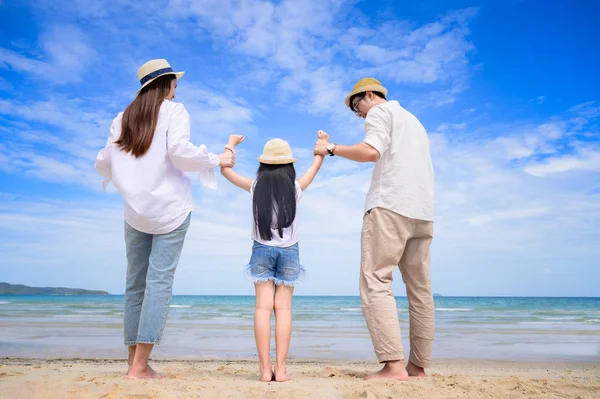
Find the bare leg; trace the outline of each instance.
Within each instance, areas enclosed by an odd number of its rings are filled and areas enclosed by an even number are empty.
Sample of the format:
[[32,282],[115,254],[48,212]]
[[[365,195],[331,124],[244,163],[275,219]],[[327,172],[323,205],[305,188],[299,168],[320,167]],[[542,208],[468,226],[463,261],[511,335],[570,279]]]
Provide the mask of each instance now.
[[129,370],[128,375],[128,379],[149,379],[154,378],[159,379],[163,377],[151,368],[148,363],[149,357],[154,345],[150,344],[138,343],[136,348],[133,362]]
[[292,301],[293,287],[289,287],[284,285],[280,285],[275,287],[275,302],[276,332],[275,336],[276,340],[276,353],[275,380],[278,382],[283,382],[293,379],[287,374],[286,363],[291,338],[292,324]]
[[256,298],[255,306],[254,327],[255,340],[259,358],[261,376],[259,381],[268,382],[273,381],[273,373],[270,360],[270,354],[271,316],[273,311],[274,301],[274,284],[270,280],[269,282],[259,283],[255,284]]
[[370,375],[366,377],[367,380],[372,379],[391,379],[406,380],[410,377],[404,365],[404,361],[387,361],[381,370],[374,374]]

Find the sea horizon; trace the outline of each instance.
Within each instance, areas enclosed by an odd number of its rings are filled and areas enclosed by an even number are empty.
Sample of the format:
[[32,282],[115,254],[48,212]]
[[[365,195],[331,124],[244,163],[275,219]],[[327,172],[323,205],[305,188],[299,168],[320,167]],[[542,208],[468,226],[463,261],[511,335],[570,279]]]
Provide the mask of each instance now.
[[[600,298],[590,297],[460,297],[436,296],[436,338],[434,342],[434,357],[442,359],[464,358],[494,360],[550,361],[598,361],[600,357]],[[120,358],[125,351],[122,335],[123,295],[0,295],[0,355],[11,357],[53,358],[57,357]],[[253,329],[254,295],[184,295],[173,295],[162,344],[153,352],[153,358],[170,359],[256,359]],[[297,359],[347,360],[375,360],[369,334],[362,314],[359,296],[297,295],[293,303],[293,330],[290,357]],[[397,301],[404,345],[408,354],[408,303],[406,297],[398,296]]]

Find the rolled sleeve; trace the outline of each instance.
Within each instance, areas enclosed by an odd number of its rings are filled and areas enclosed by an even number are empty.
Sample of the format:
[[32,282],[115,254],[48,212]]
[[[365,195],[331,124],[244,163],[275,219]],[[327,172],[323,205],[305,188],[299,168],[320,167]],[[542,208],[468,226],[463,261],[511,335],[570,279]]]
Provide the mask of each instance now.
[[375,106],[368,113],[364,123],[365,131],[365,137],[364,142],[377,150],[381,156],[388,148],[391,140],[391,120],[389,115],[384,110],[379,107]]

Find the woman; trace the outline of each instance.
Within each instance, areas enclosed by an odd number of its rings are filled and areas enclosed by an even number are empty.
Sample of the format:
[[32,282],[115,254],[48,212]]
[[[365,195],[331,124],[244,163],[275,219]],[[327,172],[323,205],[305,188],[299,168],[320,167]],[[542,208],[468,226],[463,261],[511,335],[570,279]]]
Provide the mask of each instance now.
[[173,279],[189,224],[192,207],[192,192],[190,179],[185,172],[199,171],[202,183],[212,188],[216,188],[213,168],[220,166],[233,166],[235,160],[233,150],[218,155],[209,153],[205,146],[196,147],[190,141],[190,120],[189,115],[182,104],[173,102],[178,80],[185,72],[174,72],[165,59],[150,60],[138,70],[141,87],[132,103],[114,119],[106,146],[98,154],[95,165],[99,173],[107,179],[104,183],[104,188],[111,180],[124,199],[125,239],[128,265],[125,298],[124,331],[125,343],[128,347],[129,379],[162,377],[147,364],[154,345],[160,343],[171,299]]

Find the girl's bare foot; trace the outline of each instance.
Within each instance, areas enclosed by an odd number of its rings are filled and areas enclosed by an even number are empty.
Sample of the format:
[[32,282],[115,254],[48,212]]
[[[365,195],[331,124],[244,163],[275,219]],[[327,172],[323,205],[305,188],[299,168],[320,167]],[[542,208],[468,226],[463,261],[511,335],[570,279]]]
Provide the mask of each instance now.
[[137,367],[134,365],[132,365],[129,370],[127,378],[132,380],[141,379],[162,379],[163,377],[162,375],[154,370],[148,365],[145,367]]
[[289,381],[293,379],[293,377],[287,374],[286,367],[287,366],[283,366],[275,369],[275,381],[278,382],[284,382]]
[[260,381],[263,382],[270,382],[274,380],[275,379],[275,375],[271,368],[269,367],[262,370],[261,369],[261,374]]
[[409,375],[404,365],[403,361],[388,361],[385,365],[381,370],[374,374],[370,375],[364,378],[368,380],[375,379],[387,379],[408,380]]
[[409,362],[407,366],[406,367],[406,372],[407,370],[409,376],[420,377],[425,377],[427,376],[424,369],[421,367],[417,366],[410,362]]

